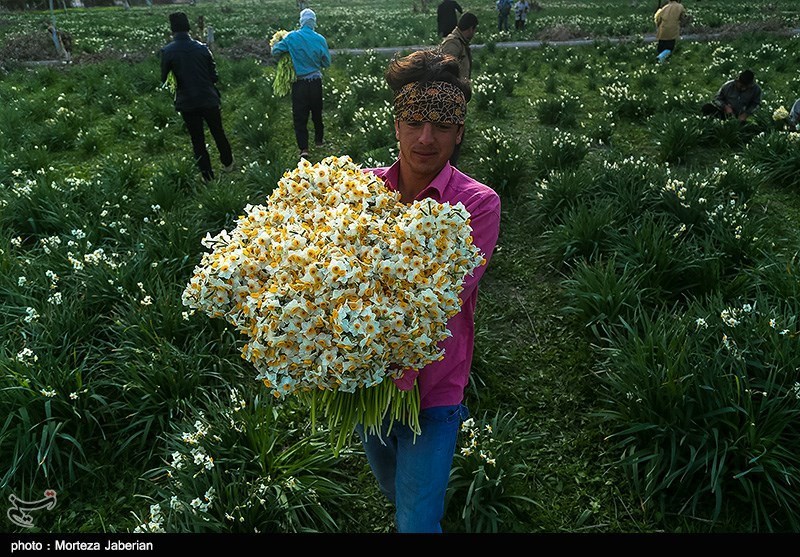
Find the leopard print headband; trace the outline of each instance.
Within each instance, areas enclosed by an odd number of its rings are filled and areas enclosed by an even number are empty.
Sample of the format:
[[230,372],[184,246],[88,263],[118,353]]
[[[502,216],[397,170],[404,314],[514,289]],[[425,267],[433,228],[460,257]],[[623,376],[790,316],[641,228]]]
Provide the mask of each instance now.
[[457,86],[441,81],[434,81],[425,83],[414,82],[404,85],[396,95],[394,101],[395,118],[399,121],[410,122],[430,122],[448,124],[464,124],[467,110],[467,103],[463,92]]

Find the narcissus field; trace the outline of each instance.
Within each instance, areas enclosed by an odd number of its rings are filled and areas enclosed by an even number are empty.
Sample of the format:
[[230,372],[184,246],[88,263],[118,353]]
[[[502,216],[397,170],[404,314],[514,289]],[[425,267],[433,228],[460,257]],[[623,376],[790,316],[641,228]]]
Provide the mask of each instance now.
[[[658,65],[652,37],[655,2],[547,1],[530,14],[525,30],[498,33],[492,1],[461,4],[480,18],[473,51],[473,92],[459,168],[499,192],[503,206],[499,245],[480,285],[473,366],[465,401],[472,415],[462,426],[452,470],[443,529],[458,532],[739,532],[800,531],[800,135],[784,117],[800,94],[800,7],[794,1],[684,1],[692,19],[670,60]],[[221,1],[189,4],[55,10],[57,26],[72,37],[71,63],[40,63],[59,58],[46,30],[50,12],[0,11],[0,499],[38,500],[50,488],[59,494],[56,508],[34,512],[30,531],[3,519],[4,532],[392,532],[394,511],[379,491],[357,437],[337,455],[325,422],[292,397],[274,398],[240,354],[245,339],[222,320],[208,318],[183,305],[181,296],[204,252],[202,238],[233,228],[248,204],[264,204],[284,173],[297,165],[289,97],[272,94],[276,65],[268,55],[268,41],[277,30],[296,28],[298,11],[293,0]],[[397,157],[390,93],[382,78],[389,56],[370,48],[436,45],[435,6],[377,0],[332,0],[311,6],[334,54],[324,78],[326,144],[312,149],[311,162],[346,154],[363,167],[389,164]],[[168,12],[186,10],[196,35],[199,15],[213,30],[224,124],[236,156],[236,169],[205,184],[194,164],[188,133],[160,79],[158,49],[169,41]],[[699,114],[721,85],[749,67],[763,90],[762,105],[748,122],[710,120]],[[579,47],[562,42],[575,37],[592,39]],[[536,48],[505,43],[538,40]]]

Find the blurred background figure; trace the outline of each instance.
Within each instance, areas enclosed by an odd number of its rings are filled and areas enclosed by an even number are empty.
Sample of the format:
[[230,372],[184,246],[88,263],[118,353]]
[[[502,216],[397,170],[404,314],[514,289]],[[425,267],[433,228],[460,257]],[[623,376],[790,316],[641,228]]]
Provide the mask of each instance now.
[[170,26],[174,40],[160,50],[161,64],[161,81],[166,84],[172,72],[175,82],[175,108],[180,113],[186,124],[192,143],[195,160],[206,182],[215,178],[205,140],[204,122],[207,124],[218,149],[221,163],[226,171],[232,170],[234,160],[230,144],[223,129],[221,113],[221,97],[215,83],[219,80],[213,56],[206,45],[193,39],[189,33],[190,27],[187,15],[182,12],[169,14]]
[[292,31],[272,47],[272,55],[278,55],[289,52],[296,74],[296,79],[292,86],[292,109],[294,130],[301,157],[309,157],[309,135],[307,127],[309,112],[314,126],[316,146],[322,146],[324,141],[322,70],[330,66],[331,60],[326,40],[322,35],[316,32],[317,19],[314,10],[307,8],[300,13],[299,30]]
[[527,15],[530,10],[530,4],[528,0],[517,0],[514,5],[513,8],[515,16],[515,29],[520,30],[524,29],[526,23]]
[[659,61],[662,62],[675,50],[676,43],[679,38],[681,25],[687,23],[687,15],[685,9],[680,0],[669,0],[669,2],[657,11],[654,16],[654,20],[657,27],[657,53]]
[[703,115],[726,119],[734,116],[741,122],[745,122],[755,111],[760,106],[762,91],[760,87],[754,80],[754,73],[749,69],[740,73],[738,77],[725,83],[719,90],[714,100],[710,103],[705,104],[702,108]]
[[437,24],[438,32],[440,37],[445,37],[453,31],[457,24],[458,18],[456,11],[460,16],[463,12],[461,6],[454,0],[444,0],[437,6]]
[[512,0],[496,0],[496,9],[498,13],[498,31],[508,31],[508,20],[513,4]]

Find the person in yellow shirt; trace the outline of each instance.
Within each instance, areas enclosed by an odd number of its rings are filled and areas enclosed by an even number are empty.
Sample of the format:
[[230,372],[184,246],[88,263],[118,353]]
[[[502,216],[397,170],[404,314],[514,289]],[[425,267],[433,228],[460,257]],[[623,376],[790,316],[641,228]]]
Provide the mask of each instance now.
[[659,60],[663,60],[662,55],[665,51],[673,52],[677,40],[680,36],[680,31],[681,25],[686,23],[688,19],[685,9],[680,0],[669,0],[668,3],[657,11],[654,18],[657,28],[657,55],[659,55]]

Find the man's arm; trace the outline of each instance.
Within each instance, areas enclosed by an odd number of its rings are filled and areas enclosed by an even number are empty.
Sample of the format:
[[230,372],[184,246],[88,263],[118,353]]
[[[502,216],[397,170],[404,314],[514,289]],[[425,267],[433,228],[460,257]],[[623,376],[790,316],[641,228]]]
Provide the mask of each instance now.
[[323,36],[322,41],[323,45],[322,54],[320,62],[322,68],[328,68],[331,64],[331,59],[329,49],[326,41]]
[[216,66],[213,56],[209,49],[206,46],[207,64],[208,62],[209,73],[212,83],[217,83],[219,78],[217,73]]
[[463,11],[461,6],[456,2],[455,5],[455,9],[459,14],[463,14]]
[[271,53],[273,56],[285,53],[288,53],[288,47],[285,43],[285,39],[284,38],[271,47]]
[[722,107],[729,105],[728,99],[728,95],[729,89],[733,84],[729,82],[721,86],[714,99],[715,103],[716,104]]
[[479,282],[487,268],[495,249],[499,234],[500,218],[500,199],[496,194],[485,200],[473,213],[470,218],[470,223],[474,245],[480,249],[487,263],[476,268],[471,275],[467,274],[464,279],[463,289],[459,295],[462,300],[468,298],[477,288]]
[[162,49],[160,52],[161,80],[162,84],[166,83],[169,73],[171,70],[171,62],[167,53]]

